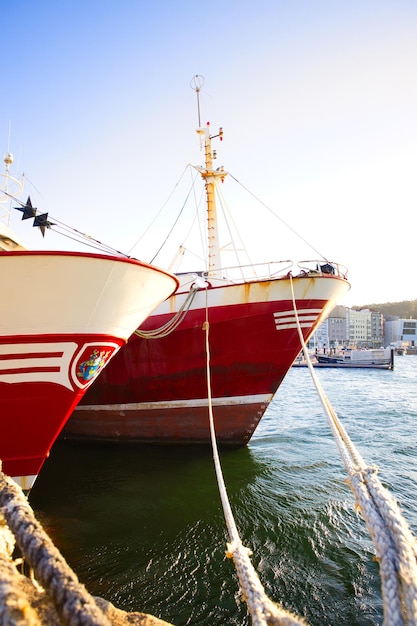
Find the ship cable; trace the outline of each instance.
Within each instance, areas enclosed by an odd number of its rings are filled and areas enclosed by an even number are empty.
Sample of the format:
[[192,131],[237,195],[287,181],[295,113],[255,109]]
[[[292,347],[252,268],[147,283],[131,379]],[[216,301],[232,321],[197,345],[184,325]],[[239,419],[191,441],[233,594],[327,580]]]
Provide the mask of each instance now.
[[137,329],[133,334],[145,339],[159,339],[167,336],[173,332],[178,327],[185,317],[189,310],[197,292],[202,286],[206,287],[206,283],[202,281],[197,277],[197,278],[185,300],[175,315],[165,324],[157,329],[149,330],[143,330]]
[[292,275],[290,279],[294,311],[301,344],[308,367],[332,432],[348,474],[348,482],[356,498],[357,507],[361,512],[376,549],[376,556],[379,563],[384,611],[384,626],[404,625],[417,626],[417,542],[402,514],[397,502],[379,480],[376,467],[367,465],[359,452],[354,445],[323,390],[315,372],[307,350],[299,321],[293,286]]
[[[23,555],[34,572],[36,578],[46,591],[62,621],[69,626],[110,626],[110,622],[70,568],[36,519],[31,508],[19,486],[11,478],[0,472],[0,500],[1,512]],[[15,591],[18,573],[12,564],[5,557],[5,548],[2,544],[0,563],[0,622],[10,624],[29,624],[34,625],[40,623],[27,598],[20,592]]]
[[[157,626],[172,626],[169,622],[141,612],[127,612],[117,608],[105,599],[90,595],[54,545],[36,517],[23,491],[12,478],[2,473],[0,461],[0,624],[6,626]],[[26,562],[30,569],[28,575],[19,572],[17,567]],[[16,544],[23,558],[13,558]]]
[[206,318],[203,328],[205,332],[206,343],[208,403],[210,432],[215,470],[224,514],[230,540],[227,546],[226,557],[233,558],[241,589],[243,600],[246,601],[254,626],[299,626],[308,624],[305,620],[294,615],[268,598],[260,581],[257,573],[250,560],[251,550],[243,545],[238,532],[228,497],[222,472],[217,446],[213,414],[211,393],[210,368],[209,325],[208,315],[207,294],[206,289]]

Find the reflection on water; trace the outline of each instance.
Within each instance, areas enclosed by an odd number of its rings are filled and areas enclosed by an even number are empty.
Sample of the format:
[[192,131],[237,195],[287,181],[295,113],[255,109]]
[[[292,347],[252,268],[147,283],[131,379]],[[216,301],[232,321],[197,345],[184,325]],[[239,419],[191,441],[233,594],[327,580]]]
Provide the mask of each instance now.
[[[227,535],[210,449],[130,446],[94,446],[58,441],[31,494],[31,503],[50,536],[91,593],[105,597],[121,609],[146,611],[177,625],[251,624],[245,604],[241,601],[233,561],[225,558]],[[269,597],[308,619],[310,625],[373,625],[382,623],[379,570],[373,559],[374,549],[362,519],[355,513],[353,497],[345,481],[345,471],[324,421],[318,399],[311,390],[306,370],[291,371],[248,448],[221,451],[220,456],[230,502],[242,540],[253,552],[252,560]],[[417,524],[415,462],[417,435],[415,392],[417,359],[390,372],[363,372],[319,371],[323,386],[366,460],[381,466],[381,478],[393,489],[412,524]],[[403,405],[394,402],[395,389],[404,396]]]
[[[56,445],[31,495],[32,506],[54,541],[90,592],[110,600],[124,610],[142,610],[168,619],[166,607],[170,606],[170,619],[176,623],[192,623],[211,601],[214,606],[210,614],[220,624],[222,616],[236,611],[235,595],[237,586],[232,563],[224,558],[227,536],[215,478],[211,450],[207,448],[181,448],[89,446],[65,442]],[[223,455],[223,469],[232,501],[263,473],[262,463],[256,463],[248,448],[229,451]]]

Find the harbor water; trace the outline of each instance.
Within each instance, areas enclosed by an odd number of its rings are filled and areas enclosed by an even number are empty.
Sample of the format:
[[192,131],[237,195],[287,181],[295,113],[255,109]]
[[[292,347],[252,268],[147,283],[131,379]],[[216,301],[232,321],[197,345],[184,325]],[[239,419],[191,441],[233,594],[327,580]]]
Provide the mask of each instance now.
[[[251,625],[251,620],[239,592],[233,561],[225,557],[227,534],[210,449],[127,446],[95,446],[58,441],[32,490],[30,501],[38,519],[91,594],[101,596],[125,611],[144,611],[176,625]],[[307,367],[291,369],[246,449],[220,450],[220,459],[233,513],[243,544],[252,550],[252,561],[268,596],[315,625],[382,625],[383,611],[378,564],[374,560],[374,548],[364,521],[355,509],[355,499],[346,481],[346,473]],[[393,371],[361,369],[316,369],[321,385],[353,441],[368,464],[378,466],[381,482],[394,494],[412,531],[417,535],[417,356],[398,356]]]

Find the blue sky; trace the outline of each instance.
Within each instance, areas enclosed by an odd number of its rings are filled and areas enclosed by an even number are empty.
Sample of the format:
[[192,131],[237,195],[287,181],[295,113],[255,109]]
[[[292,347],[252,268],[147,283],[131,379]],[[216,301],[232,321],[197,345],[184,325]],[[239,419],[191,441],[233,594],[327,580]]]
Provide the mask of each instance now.
[[[224,141],[217,146],[220,164],[326,257],[348,266],[352,289],[343,303],[350,305],[417,298],[415,277],[417,135],[417,6],[415,1],[300,1],[260,0],[256,3],[236,0],[210,3],[126,0],[61,2],[18,0],[2,5],[3,36],[2,93],[0,104],[0,151],[15,154],[14,173],[26,172],[25,193],[40,210],[126,253],[139,240],[133,254],[148,262],[165,234],[173,214],[160,224],[159,231],[140,238],[171,192],[187,164],[203,162],[195,129],[197,125],[196,97],[189,84],[195,73],[205,77],[201,99],[202,121],[224,128]],[[278,222],[235,196],[231,178],[225,180],[224,193],[240,203],[243,233],[248,236],[255,260],[266,254],[268,260],[294,257],[314,258],[314,253],[303,254]],[[47,231],[45,239],[15,212],[10,223],[29,247],[70,248],[74,245]]]

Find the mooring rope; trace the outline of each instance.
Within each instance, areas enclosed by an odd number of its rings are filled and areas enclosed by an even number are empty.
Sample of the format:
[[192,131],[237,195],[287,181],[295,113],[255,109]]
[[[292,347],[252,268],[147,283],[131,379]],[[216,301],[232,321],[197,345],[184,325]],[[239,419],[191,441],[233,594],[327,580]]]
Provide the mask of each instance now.
[[[0,518],[0,624],[24,624],[28,626],[40,626],[39,619],[22,589],[17,590],[17,570],[10,557],[14,537],[25,559],[34,572],[35,577],[50,598],[60,618],[69,626],[110,626],[109,620],[67,564],[37,520],[23,492],[13,480],[2,473],[0,463],[0,513],[4,519]],[[377,477],[377,468],[367,465],[354,445],[321,387],[308,354],[299,321],[291,274],[290,280],[294,311],[301,344],[313,380],[348,474],[350,485],[374,543],[380,566],[384,607],[384,626],[417,626],[417,542],[404,519],[397,503]],[[203,328],[205,332],[209,422],[215,470],[229,537],[226,555],[233,558],[243,598],[247,604],[254,626],[295,626],[306,625],[305,621],[269,599],[250,560],[251,551],[242,544],[232,512],[222,473],[216,438],[212,403],[210,369],[209,321],[206,288],[206,318]]]
[[318,379],[307,350],[299,321],[291,274],[290,279],[294,311],[300,340],[306,361],[325,413],[330,428],[337,444],[349,478],[349,482],[376,549],[376,553],[380,568],[382,594],[384,606],[384,626],[417,626],[417,542],[403,516],[397,503],[388,490],[384,488],[377,475],[377,468],[368,466],[354,445],[324,392]]
[[197,292],[201,288],[201,284],[197,281],[192,287],[184,302],[176,313],[165,325],[153,330],[143,330],[137,329],[134,334],[145,339],[159,339],[167,336],[173,332],[180,324],[188,312]]
[[[62,621],[69,626],[110,626],[110,622],[91,596],[77,578],[35,517],[33,511],[19,486],[11,478],[0,472],[0,511],[7,523],[9,529],[13,534],[24,558],[33,570],[36,579],[48,595]],[[0,553],[0,624],[29,624],[34,626],[39,623],[24,595],[16,592],[16,568]],[[11,614],[13,619],[4,621]],[[16,619],[19,614],[21,620]]]
[[206,319],[203,328],[206,340],[206,354],[207,360],[206,364],[208,397],[209,423],[215,470],[222,504],[230,541],[227,545],[226,557],[233,558],[241,589],[243,598],[247,605],[254,626],[298,626],[307,624],[305,620],[294,615],[268,598],[260,581],[257,573],[250,560],[251,551],[242,544],[233,515],[226,489],[219,457],[216,438],[212,404],[210,370],[209,321],[208,317],[207,294],[206,289]]

